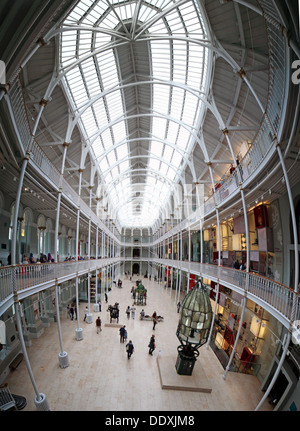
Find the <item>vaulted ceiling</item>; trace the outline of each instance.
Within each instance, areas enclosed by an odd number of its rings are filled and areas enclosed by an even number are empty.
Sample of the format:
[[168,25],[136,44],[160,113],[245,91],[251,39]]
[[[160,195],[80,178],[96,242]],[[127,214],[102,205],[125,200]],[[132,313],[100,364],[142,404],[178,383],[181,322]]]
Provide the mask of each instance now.
[[[155,227],[174,210],[173,193],[176,186],[203,184],[206,198],[212,190],[212,182],[208,167],[212,166],[213,179],[216,183],[228,174],[233,157],[243,157],[254,139],[263,117],[263,110],[242,78],[244,73],[265,109],[268,101],[269,59],[268,37],[264,18],[249,8],[235,2],[187,0],[168,1],[164,0],[131,1],[81,0],[72,2],[61,2],[60,7],[46,13],[51,17],[37,33],[42,39],[39,47],[20,72],[29,123],[33,125],[37,117],[41,98],[47,101],[34,139],[59,172],[62,167],[64,143],[68,143],[63,176],[86,202],[96,208],[99,215],[104,210],[123,227]],[[230,135],[231,151],[225,137],[225,131]]]

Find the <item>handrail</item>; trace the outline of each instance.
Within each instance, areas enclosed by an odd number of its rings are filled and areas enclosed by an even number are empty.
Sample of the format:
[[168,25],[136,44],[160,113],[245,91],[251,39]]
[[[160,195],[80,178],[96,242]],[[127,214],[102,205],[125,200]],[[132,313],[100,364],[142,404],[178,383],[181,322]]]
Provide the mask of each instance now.
[[[244,286],[248,275],[248,287],[247,296],[251,295],[251,299],[255,300],[255,298],[269,305],[268,311],[277,317],[279,312],[283,317],[286,325],[290,320],[293,300],[296,304],[295,320],[300,320],[300,293],[294,291],[289,287],[263,276],[238,270],[232,268],[186,261],[180,261],[172,260],[172,266],[193,274],[199,275],[202,277],[214,280],[227,287],[234,290],[242,295],[245,295]],[[5,306],[6,300],[11,299],[15,292],[22,295],[23,298],[51,286],[68,280],[106,266],[115,263],[122,261],[133,260],[130,258],[125,258],[113,257],[115,258],[98,259],[94,259],[79,261],[68,261],[55,263],[35,264],[27,264],[12,266],[0,267],[0,305],[2,309],[7,309],[9,305]],[[165,259],[141,257],[139,260],[166,265],[170,265],[169,261]]]
[[[245,295],[244,287],[246,283],[246,277],[248,277],[248,286],[247,297],[260,302],[268,306],[268,311],[277,318],[281,317],[281,322],[288,327],[291,319],[292,307],[294,301],[296,305],[295,320],[300,320],[300,293],[293,290],[289,287],[266,277],[253,273],[248,273],[228,267],[184,261],[173,261],[171,266],[179,268],[189,273],[198,275],[205,278],[210,279],[243,295]],[[161,264],[166,265],[171,264],[165,259],[155,259],[155,261]]]

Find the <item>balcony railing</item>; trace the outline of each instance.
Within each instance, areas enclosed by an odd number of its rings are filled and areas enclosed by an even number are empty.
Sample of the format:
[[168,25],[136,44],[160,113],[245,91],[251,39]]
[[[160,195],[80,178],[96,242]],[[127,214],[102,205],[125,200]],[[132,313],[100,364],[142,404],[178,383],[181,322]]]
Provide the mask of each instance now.
[[[268,306],[268,311],[277,317],[280,315],[283,319],[283,323],[287,325],[290,320],[300,320],[300,294],[295,292],[289,287],[268,278],[255,274],[215,265],[184,261],[171,261],[164,259],[141,257],[141,261],[156,263],[162,265],[171,265],[191,274],[195,274],[214,281],[239,293],[243,296],[245,295],[245,286],[248,286],[247,295],[250,299],[260,301]],[[0,267],[0,310],[2,312],[12,304],[14,292],[16,292],[24,298],[53,285],[60,283],[92,271],[120,262],[120,258],[115,258],[99,259],[94,259],[81,261],[69,261],[57,263],[34,264]],[[131,258],[121,258],[121,260],[131,261]]]

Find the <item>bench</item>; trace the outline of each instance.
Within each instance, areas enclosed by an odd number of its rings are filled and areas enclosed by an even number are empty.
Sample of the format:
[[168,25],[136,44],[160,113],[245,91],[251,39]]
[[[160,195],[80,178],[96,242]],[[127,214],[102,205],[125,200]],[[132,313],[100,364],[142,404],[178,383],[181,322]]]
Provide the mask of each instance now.
[[9,366],[10,369],[15,370],[19,365],[22,362],[23,358],[23,353],[19,353],[14,359]]

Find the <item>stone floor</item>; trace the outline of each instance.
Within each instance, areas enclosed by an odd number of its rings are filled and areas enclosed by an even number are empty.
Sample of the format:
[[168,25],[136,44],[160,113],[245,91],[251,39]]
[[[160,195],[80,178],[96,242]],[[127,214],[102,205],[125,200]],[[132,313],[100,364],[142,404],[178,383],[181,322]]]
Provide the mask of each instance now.
[[[40,338],[32,340],[32,344],[27,350],[33,374],[38,392],[45,394],[51,411],[157,411],[253,411],[263,396],[258,379],[253,376],[228,372],[225,381],[222,377],[224,369],[210,348],[202,347],[194,369],[198,366],[204,370],[211,392],[199,392],[169,389],[162,389],[158,363],[161,358],[168,358],[170,364],[174,363],[174,368],[170,367],[170,372],[174,373],[179,342],[176,336],[178,317],[173,293],[171,298],[169,290],[163,290],[157,282],[142,279],[148,291],[147,306],[136,306],[136,319],[127,319],[125,311],[128,305],[132,305],[130,290],[135,283],[136,278],[132,281],[123,279],[123,288],[114,287],[109,294],[108,304],[120,303],[120,324],[126,325],[128,336],[133,342],[135,350],[130,360],[127,359],[125,345],[120,343],[118,325],[109,325],[109,315],[106,304],[102,304],[102,312],[94,312],[94,304],[91,303],[92,323],[83,322],[85,303],[80,304],[79,325],[83,333],[83,340],[76,339],[77,320],[71,321],[64,311],[61,316],[62,340],[63,350],[68,353],[69,367],[60,368],[58,355],[61,351],[57,327],[57,323],[53,322],[44,332]],[[26,397],[27,405],[23,411],[37,411],[34,401],[35,393],[24,359],[17,369],[9,374],[6,380],[12,393]],[[142,307],[149,316],[155,311],[165,319],[153,330],[151,321],[140,321],[139,316]],[[156,349],[151,357],[148,353],[148,341],[154,332],[156,340]],[[102,321],[102,332],[96,333],[95,321],[99,313]],[[265,402],[261,411],[273,410],[269,403]]]

